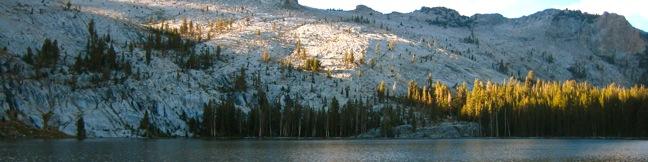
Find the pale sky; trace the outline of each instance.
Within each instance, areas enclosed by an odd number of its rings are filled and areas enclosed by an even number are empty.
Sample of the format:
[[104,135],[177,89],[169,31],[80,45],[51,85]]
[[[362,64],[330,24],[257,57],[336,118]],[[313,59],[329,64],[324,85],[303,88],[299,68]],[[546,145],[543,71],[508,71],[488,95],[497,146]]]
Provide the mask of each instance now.
[[337,9],[350,10],[354,9],[356,5],[362,4],[380,12],[389,13],[394,11],[406,13],[419,9],[423,6],[432,7],[442,6],[456,10],[463,15],[470,16],[476,13],[500,13],[506,17],[513,18],[529,15],[548,8],[579,10],[594,14],[601,14],[606,11],[619,14],[624,15],[633,26],[648,32],[648,0],[299,0],[300,4],[314,8],[329,9]]

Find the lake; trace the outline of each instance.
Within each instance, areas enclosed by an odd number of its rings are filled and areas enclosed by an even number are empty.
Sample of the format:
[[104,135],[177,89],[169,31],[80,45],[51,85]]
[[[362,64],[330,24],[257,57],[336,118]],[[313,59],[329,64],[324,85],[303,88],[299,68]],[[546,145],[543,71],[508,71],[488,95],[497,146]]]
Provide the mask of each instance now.
[[586,139],[479,139],[458,139],[364,140],[212,140],[190,139],[93,139],[78,141],[70,139],[58,140],[19,140],[15,141],[5,140],[0,140],[0,161],[512,161],[579,161],[648,161],[648,140],[608,140]]

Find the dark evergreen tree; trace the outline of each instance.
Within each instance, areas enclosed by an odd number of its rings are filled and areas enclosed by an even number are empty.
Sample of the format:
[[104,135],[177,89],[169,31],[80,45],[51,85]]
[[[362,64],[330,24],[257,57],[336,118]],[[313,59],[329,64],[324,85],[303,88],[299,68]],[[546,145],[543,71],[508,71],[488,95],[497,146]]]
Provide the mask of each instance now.
[[27,51],[26,55],[23,57],[23,61],[29,64],[34,64],[34,55],[31,48],[29,47],[28,46]]
[[338,101],[335,96],[333,97],[330,104],[328,109],[327,126],[328,128],[326,137],[339,137],[340,135],[339,127],[338,123],[340,119],[339,116],[339,111],[340,107]]
[[144,115],[140,122],[139,128],[140,130],[144,130],[145,132],[145,136],[148,136],[148,131],[150,128],[149,118],[148,111],[145,111]]
[[147,65],[150,65],[150,63],[152,59],[152,52],[150,47],[146,46],[145,47],[145,61]]
[[57,64],[59,58],[60,52],[58,45],[58,43],[56,40],[52,41],[51,40],[46,38],[40,50],[37,50],[37,54],[36,55],[32,57],[30,53],[31,53],[31,49],[28,48],[28,52],[26,57],[30,57],[28,58],[24,58],[24,60],[28,63],[32,62],[31,63],[34,67],[36,69],[46,68],[50,68]]
[[[113,45],[111,37],[107,34],[101,37],[99,37],[95,28],[94,20],[90,20],[88,27],[88,36],[87,38],[85,54],[80,53],[75,59],[75,62],[71,69],[78,73],[100,73],[102,78],[94,81],[96,83],[113,79],[114,71],[119,71],[126,75],[130,74],[131,69],[130,63],[125,59],[123,54],[121,61],[118,61],[118,53]],[[114,78],[116,80],[119,78]]]
[[234,88],[235,91],[243,91],[247,90],[246,72],[246,69],[243,67],[241,67],[238,74],[235,79]]
[[86,138],[85,121],[84,123],[83,115],[80,115],[78,120],[76,121],[77,133],[77,139],[82,140]]
[[204,105],[203,110],[202,123],[203,133],[202,131],[203,136],[212,137],[216,136],[216,116],[214,108],[214,102],[215,101],[211,100],[206,104]]
[[161,132],[155,125],[151,123],[148,111],[145,111],[144,115],[140,122],[139,129],[140,130],[142,130],[144,134],[142,135],[145,137],[151,138],[158,137],[162,137],[167,136],[167,135]]
[[257,117],[258,117],[257,121],[258,123],[257,127],[258,131],[258,137],[263,137],[267,135],[271,135],[271,128],[268,128],[271,126],[270,122],[271,118],[270,113],[271,106],[268,100],[265,92],[263,89],[259,88],[258,90],[257,88],[258,106],[258,113]]

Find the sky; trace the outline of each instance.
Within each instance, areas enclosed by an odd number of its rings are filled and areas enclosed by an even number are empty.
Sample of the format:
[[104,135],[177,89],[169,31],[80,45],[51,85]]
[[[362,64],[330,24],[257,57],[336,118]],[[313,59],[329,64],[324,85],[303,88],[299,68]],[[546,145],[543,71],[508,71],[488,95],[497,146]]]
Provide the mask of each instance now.
[[437,7],[441,6],[456,10],[463,15],[470,16],[477,13],[499,13],[510,18],[515,18],[531,14],[549,8],[577,10],[593,14],[602,14],[607,11],[608,12],[624,15],[633,26],[648,32],[648,0],[299,0],[299,3],[306,6],[323,9],[335,9],[352,10],[358,5],[362,4],[380,12],[385,13],[397,12],[406,13],[419,9],[423,6],[432,7]]

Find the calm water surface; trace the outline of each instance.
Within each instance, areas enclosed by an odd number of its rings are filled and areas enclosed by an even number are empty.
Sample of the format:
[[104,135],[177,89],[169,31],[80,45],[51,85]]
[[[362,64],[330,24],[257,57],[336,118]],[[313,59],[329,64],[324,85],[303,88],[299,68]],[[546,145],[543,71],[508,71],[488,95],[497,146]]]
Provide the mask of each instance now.
[[36,140],[0,141],[0,161],[648,161],[648,141],[642,140],[541,139],[449,139],[427,140],[210,140],[188,139],[164,139],[154,140],[132,139],[93,139],[84,141],[68,140]]

